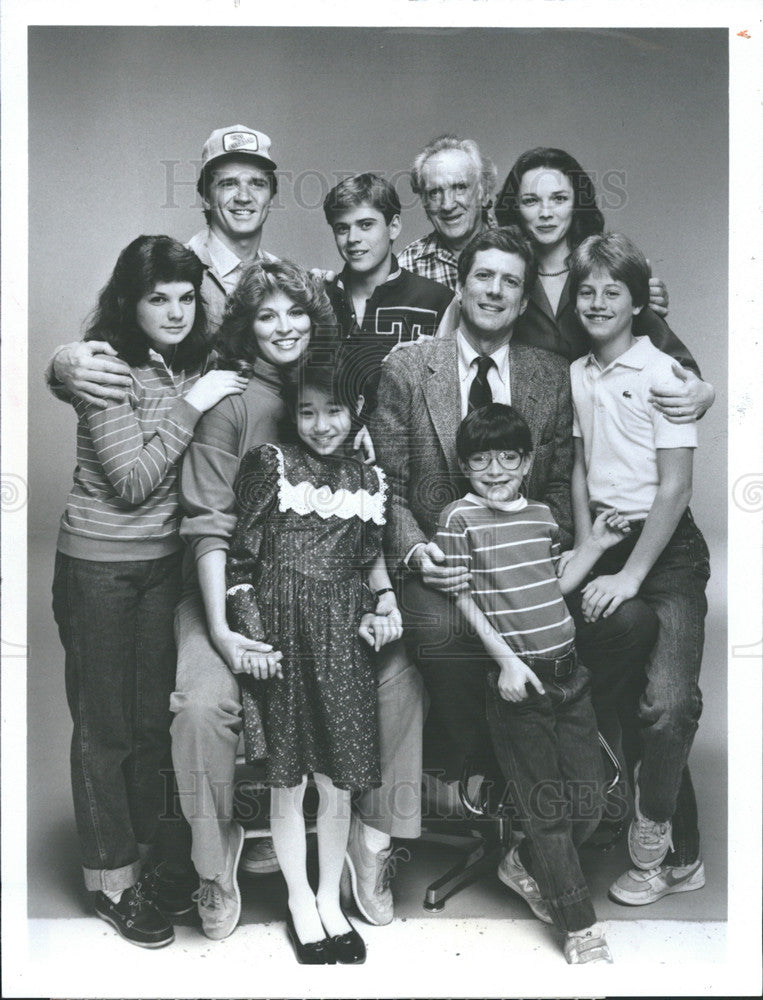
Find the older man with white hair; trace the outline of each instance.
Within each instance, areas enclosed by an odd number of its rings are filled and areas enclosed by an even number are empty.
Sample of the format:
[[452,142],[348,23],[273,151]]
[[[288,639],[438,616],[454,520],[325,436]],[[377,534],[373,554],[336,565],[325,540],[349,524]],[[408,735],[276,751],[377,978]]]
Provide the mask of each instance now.
[[426,213],[434,228],[430,234],[408,245],[398,257],[402,267],[447,286],[452,290],[456,289],[458,256],[469,241],[486,226],[489,207],[496,180],[496,169],[493,163],[483,155],[475,141],[447,133],[433,140],[415,157],[411,172],[411,184],[414,192],[420,196]]

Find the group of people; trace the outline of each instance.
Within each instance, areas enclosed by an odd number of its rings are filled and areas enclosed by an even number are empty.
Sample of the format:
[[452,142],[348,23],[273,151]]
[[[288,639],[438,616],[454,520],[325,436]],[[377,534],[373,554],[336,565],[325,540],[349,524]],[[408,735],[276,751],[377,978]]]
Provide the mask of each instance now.
[[[621,904],[640,905],[704,885],[696,806],[687,760],[701,710],[700,676],[708,551],[689,510],[697,422],[715,399],[690,353],[666,324],[667,291],[626,236],[605,232],[590,176],[562,149],[536,148],[519,157],[493,203],[496,171],[473,140],[439,136],[416,156],[410,177],[434,230],[395,256],[402,211],[395,188],[376,173],[342,179],[327,195],[323,208],[344,265],[340,273],[307,270],[262,249],[263,230],[278,183],[268,135],[236,124],[216,130],[204,144],[198,187],[208,225],[184,246],[168,236],[141,236],[122,251],[81,341],[58,348],[47,369],[48,385],[77,412],[77,467],[60,528],[53,590],[55,615],[66,654],[66,693],[73,719],[72,784],[85,883],[98,914],[131,943],[157,948],[174,940],[171,919],[197,907],[204,935],[219,940],[234,932],[242,910],[238,874],[282,871],[288,888],[287,931],[300,963],[361,963],[366,945],[342,908],[349,892],[362,918],[376,925],[392,921],[395,841],[420,835],[422,768],[436,768],[446,793],[468,768],[509,788],[518,828],[496,875],[560,933],[568,962],[612,961],[577,855],[607,812],[598,731],[617,747],[634,791],[628,846],[633,865],[609,889]],[[242,734],[248,760],[263,762],[270,791],[270,838],[247,842],[233,811],[236,756]],[[317,787],[318,888],[308,882],[303,804],[308,777]]]

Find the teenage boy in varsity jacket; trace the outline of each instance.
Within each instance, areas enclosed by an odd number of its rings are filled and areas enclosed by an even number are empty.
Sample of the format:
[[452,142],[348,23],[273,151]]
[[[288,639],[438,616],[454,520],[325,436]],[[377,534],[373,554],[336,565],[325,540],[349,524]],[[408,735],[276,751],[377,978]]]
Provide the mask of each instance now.
[[366,415],[373,411],[382,361],[395,346],[434,334],[453,293],[441,284],[400,267],[392,248],[401,228],[399,198],[393,186],[378,174],[362,173],[343,180],[328,193],[323,208],[345,266],[339,276],[327,284],[327,291],[339,323],[346,337],[357,350],[358,364],[362,366]]

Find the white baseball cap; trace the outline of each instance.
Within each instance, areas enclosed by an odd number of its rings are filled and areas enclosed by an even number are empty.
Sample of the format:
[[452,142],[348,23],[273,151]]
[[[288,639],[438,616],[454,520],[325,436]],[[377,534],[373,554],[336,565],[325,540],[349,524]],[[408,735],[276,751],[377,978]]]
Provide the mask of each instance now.
[[271,140],[266,134],[239,124],[214,130],[202,148],[201,171],[216,159],[234,154],[239,155],[250,156],[259,160],[269,169],[275,170],[277,165],[270,156]]

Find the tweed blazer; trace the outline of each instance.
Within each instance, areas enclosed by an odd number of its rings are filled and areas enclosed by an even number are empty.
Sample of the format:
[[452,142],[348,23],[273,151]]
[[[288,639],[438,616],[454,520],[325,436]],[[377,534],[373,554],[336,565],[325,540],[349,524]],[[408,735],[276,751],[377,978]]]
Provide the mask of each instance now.
[[[370,426],[378,461],[387,474],[391,491],[391,506],[385,546],[392,565],[398,564],[415,544],[433,539],[440,510],[466,492],[469,486],[459,469],[454,440],[461,418],[461,406],[456,339],[449,338],[413,344],[388,356],[383,363],[376,410]],[[509,356],[512,405],[524,416],[530,427],[534,444],[534,459],[529,473],[523,483],[523,494],[548,504],[560,527],[563,548],[572,543],[570,483],[573,457],[571,393],[568,362],[557,354],[525,345],[511,343]]]

